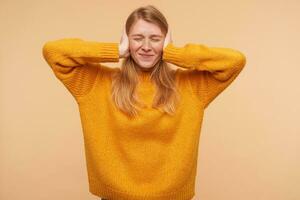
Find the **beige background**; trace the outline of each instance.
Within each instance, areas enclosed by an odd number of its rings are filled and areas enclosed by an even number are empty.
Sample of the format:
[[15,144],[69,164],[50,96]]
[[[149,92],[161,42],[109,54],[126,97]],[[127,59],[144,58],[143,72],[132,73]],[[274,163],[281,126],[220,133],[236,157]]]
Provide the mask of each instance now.
[[[300,41],[299,36],[300,2],[295,0],[270,1],[239,0],[215,1],[209,0],[179,1],[165,0],[147,1],[133,0],[129,1],[63,0],[44,1],[32,0],[24,1],[0,0],[0,7],[0,57],[0,112],[0,200],[28,199],[33,200],[85,200],[100,199],[88,193],[88,183],[85,165],[83,138],[77,104],[71,95],[55,77],[50,68],[42,57],[42,45],[49,40],[68,37],[78,37],[88,40],[95,40],[105,42],[119,42],[122,25],[129,14],[133,9],[149,3],[158,7],[166,16],[172,29],[174,44],[181,46],[188,42],[224,47],[236,48],[244,53],[247,58],[246,66],[238,78],[208,107],[203,124],[199,153],[198,169],[195,200],[293,200],[300,199],[300,136],[299,105],[300,99],[299,78],[300,68],[299,63]],[[112,68],[120,63],[111,63]]]

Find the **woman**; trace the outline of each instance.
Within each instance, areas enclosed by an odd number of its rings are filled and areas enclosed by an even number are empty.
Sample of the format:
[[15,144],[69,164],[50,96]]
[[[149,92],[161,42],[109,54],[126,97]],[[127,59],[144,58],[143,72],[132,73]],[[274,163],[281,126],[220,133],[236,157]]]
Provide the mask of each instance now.
[[[118,199],[143,200],[183,200],[192,199],[195,193],[195,182],[197,167],[198,147],[202,122],[205,108],[237,77],[245,65],[246,61],[245,55],[235,49],[216,47],[208,47],[202,44],[187,43],[184,47],[175,46],[172,42],[170,29],[166,20],[162,13],[155,6],[148,5],[135,10],[128,16],[120,43],[88,41],[77,38],[68,38],[47,42],[43,48],[43,55],[57,77],[68,89],[78,104],[84,136],[85,151],[90,193],[112,200]],[[120,58],[124,58],[120,68],[111,68],[103,63],[108,62],[118,62]],[[177,69],[172,69],[167,63],[175,64]]]

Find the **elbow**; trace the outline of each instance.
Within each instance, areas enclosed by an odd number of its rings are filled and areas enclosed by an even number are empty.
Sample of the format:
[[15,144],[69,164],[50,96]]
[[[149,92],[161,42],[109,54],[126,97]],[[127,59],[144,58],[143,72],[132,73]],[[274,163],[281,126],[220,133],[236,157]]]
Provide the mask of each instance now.
[[53,42],[49,41],[45,43],[42,48],[42,54],[44,58],[45,59],[47,60],[45,61],[49,61],[54,51],[55,53],[55,44],[54,46]]
[[236,61],[237,59],[237,64],[236,65],[237,67],[243,69],[246,64],[246,59],[247,61],[246,57],[242,52],[238,51],[237,54]]
[[235,56],[234,60],[235,60],[233,65],[234,66],[220,73],[218,77],[219,80],[226,81],[233,78],[234,77],[238,76],[238,75],[243,69],[246,64],[246,57],[242,52],[238,51],[237,50]]
[[81,43],[83,40],[79,38],[64,38],[60,39],[48,41],[43,45],[42,49],[42,53],[45,59],[48,60],[55,56],[53,55],[64,55],[67,50],[75,48],[77,45],[81,45]]
[[55,53],[58,53],[60,50],[60,46],[65,46],[70,39],[59,39],[57,40],[52,40],[48,41],[45,43],[44,44],[42,48],[42,53],[44,57],[44,58],[48,59],[50,57]]

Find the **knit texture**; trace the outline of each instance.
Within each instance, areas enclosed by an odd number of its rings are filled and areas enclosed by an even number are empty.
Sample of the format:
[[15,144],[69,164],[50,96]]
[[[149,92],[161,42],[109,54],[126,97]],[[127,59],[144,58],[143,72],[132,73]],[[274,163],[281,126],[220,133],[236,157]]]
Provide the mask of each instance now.
[[191,200],[195,194],[195,184],[197,168],[198,149],[202,123],[205,109],[238,75],[245,65],[246,61],[244,54],[239,51],[228,48],[207,47],[201,44],[193,44],[189,43],[182,47],[178,47],[171,43],[166,46],[163,51],[162,60],[178,66],[175,76],[180,98],[175,115],[171,116],[151,107],[155,89],[149,80],[148,73],[142,73],[138,89],[142,101],[149,105],[141,110],[138,117],[133,119],[118,110],[111,97],[112,74],[119,69],[106,66],[104,62],[119,62],[118,43],[110,42],[104,42],[88,41],[77,38],[66,38],[47,42],[43,45],[43,56],[57,77],[70,92],[78,104],[84,138],[86,162],[90,192],[94,195],[112,200]]

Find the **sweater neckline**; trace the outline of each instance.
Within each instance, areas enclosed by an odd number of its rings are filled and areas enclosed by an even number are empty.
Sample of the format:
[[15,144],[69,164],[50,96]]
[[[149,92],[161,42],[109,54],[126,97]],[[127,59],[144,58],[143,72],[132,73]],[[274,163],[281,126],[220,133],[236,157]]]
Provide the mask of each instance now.
[[139,71],[138,74],[139,79],[142,81],[150,81],[151,79],[151,75],[152,71]]

